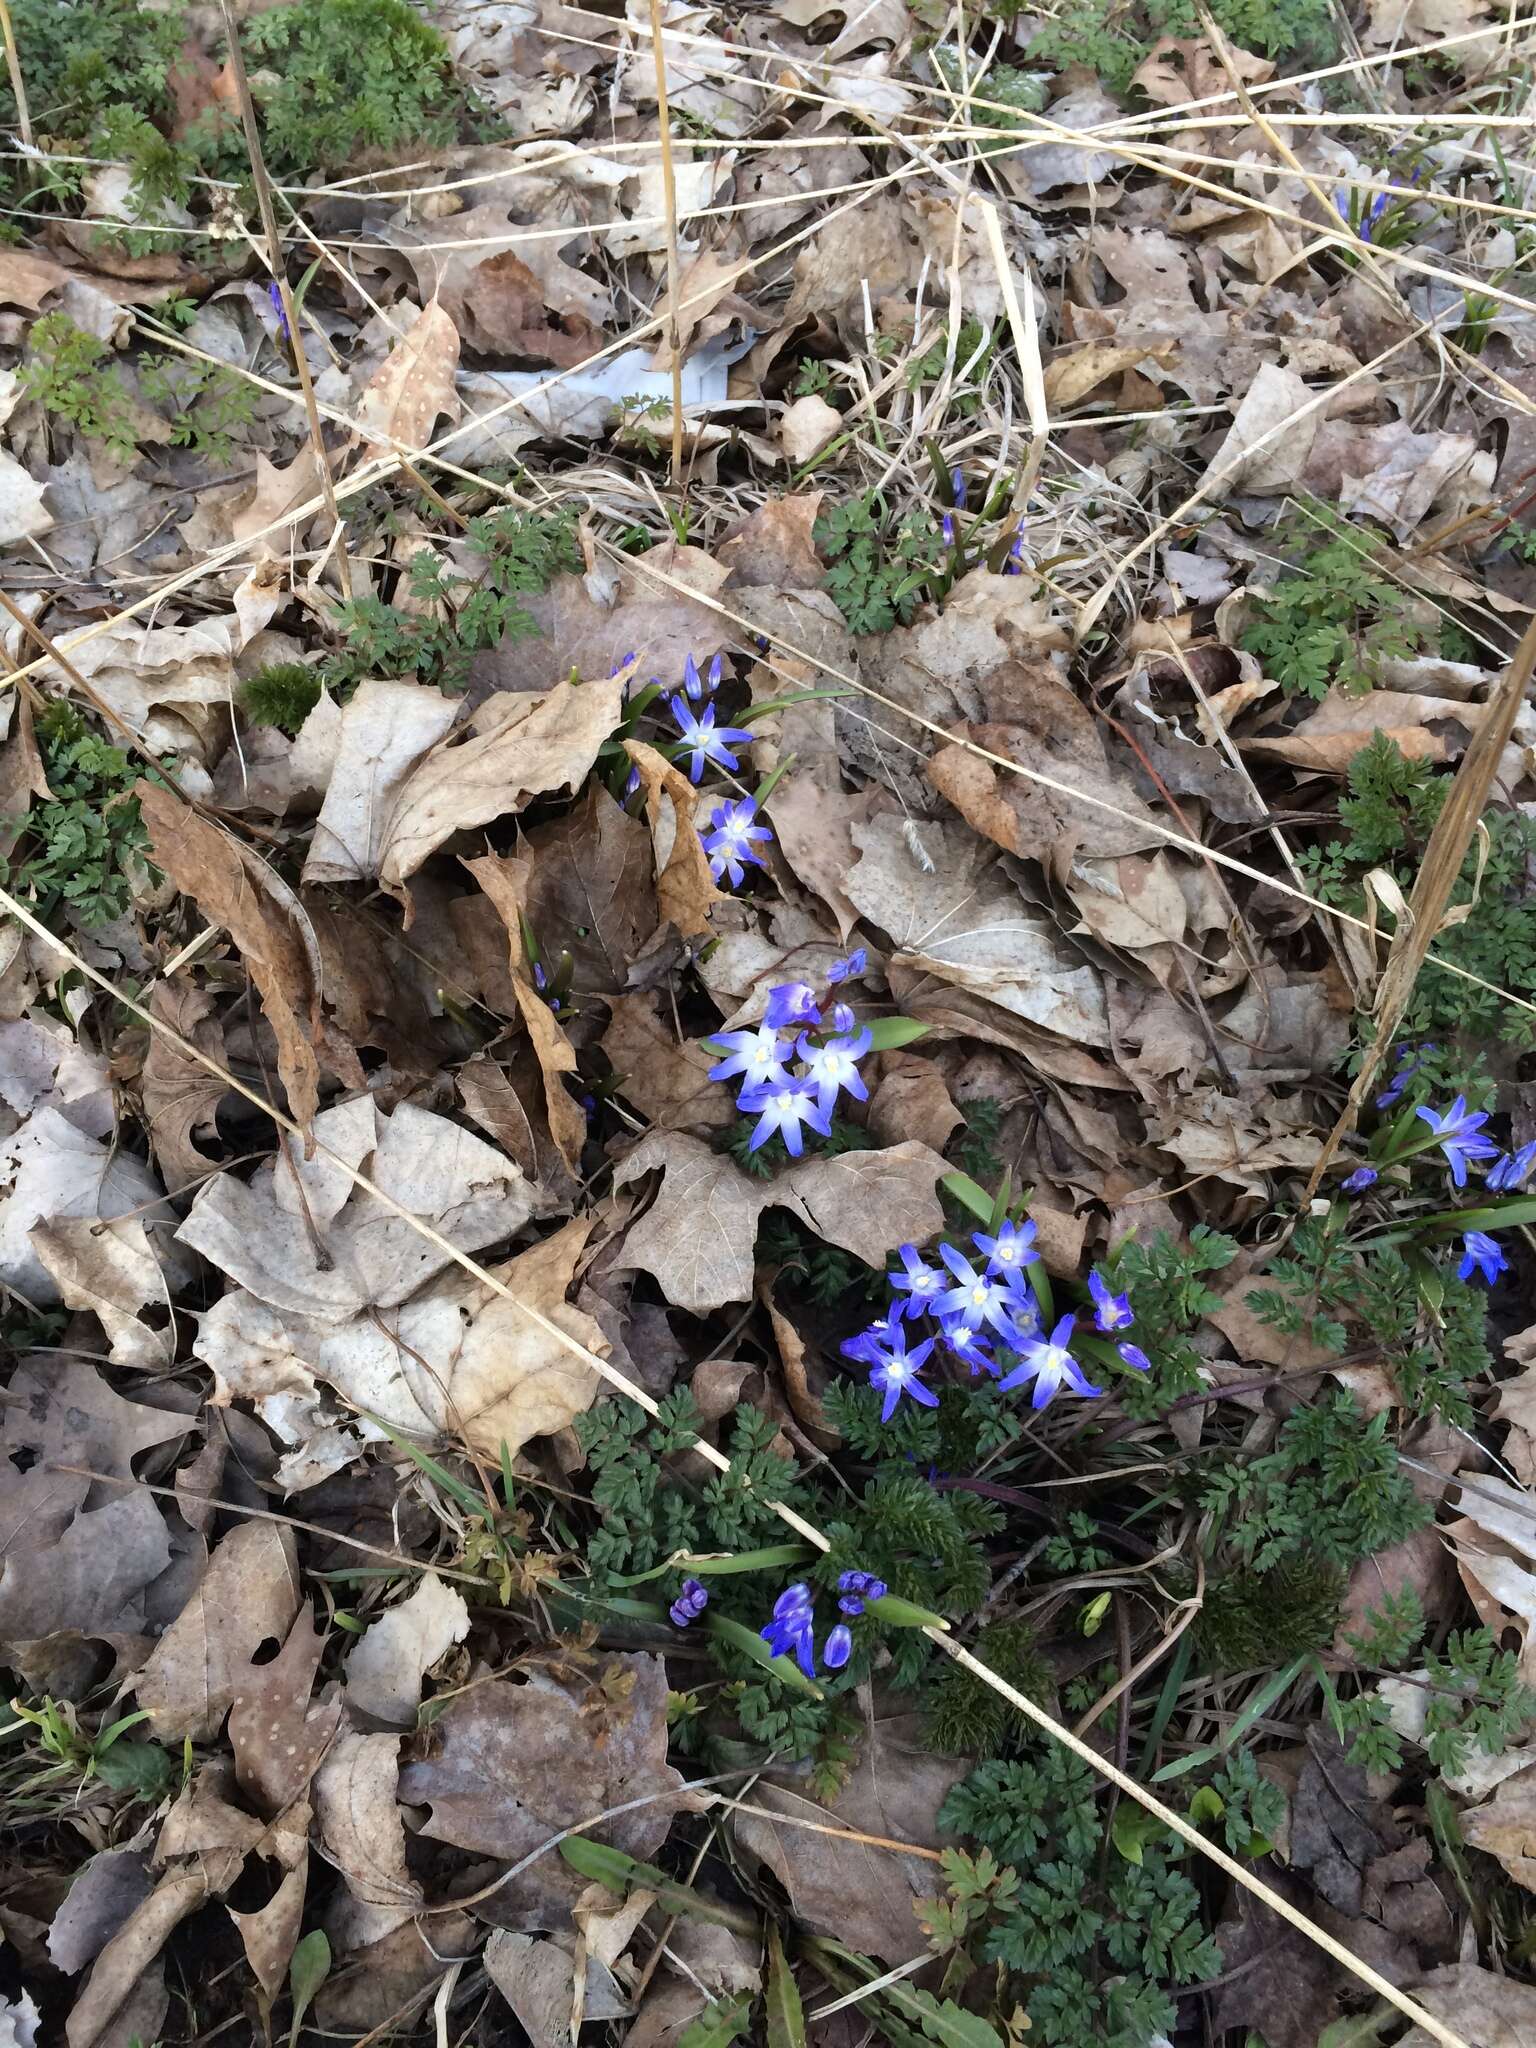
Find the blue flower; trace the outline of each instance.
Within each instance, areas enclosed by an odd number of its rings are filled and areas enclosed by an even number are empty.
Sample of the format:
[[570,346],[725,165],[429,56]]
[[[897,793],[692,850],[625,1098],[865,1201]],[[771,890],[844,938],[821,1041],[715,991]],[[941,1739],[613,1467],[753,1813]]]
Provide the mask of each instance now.
[[952,513],[947,511],[942,516],[941,527],[942,537],[945,544],[950,547],[954,547],[956,540],[956,530],[955,521]]
[[955,1317],[948,1317],[941,1322],[942,1341],[949,1352],[966,1365],[972,1377],[978,1377],[983,1371],[996,1374],[1000,1370],[991,1354],[988,1341],[978,1330]]
[[1458,1095],[1448,1111],[1442,1117],[1422,1104],[1415,1110],[1416,1117],[1426,1122],[1435,1133],[1452,1175],[1453,1183],[1458,1189],[1466,1186],[1468,1164],[1495,1156],[1497,1148],[1492,1141],[1480,1134],[1481,1128],[1489,1120],[1486,1112],[1468,1112],[1464,1096]]
[[830,1136],[830,1115],[815,1102],[810,1084],[806,1080],[788,1078],[762,1087],[744,1088],[738,1098],[738,1108],[759,1118],[747,1149],[754,1152],[776,1133],[780,1134],[791,1157],[798,1158],[803,1150],[802,1124],[807,1123],[822,1137]]
[[1350,225],[1363,242],[1370,243],[1373,238],[1373,230],[1392,200],[1392,193],[1381,193],[1374,195],[1357,222],[1351,218],[1354,211],[1354,196],[1346,190],[1335,194],[1335,205],[1346,225]]
[[867,1365],[879,1364],[884,1354],[884,1348],[896,1334],[900,1320],[899,1310],[877,1319],[856,1336],[842,1341],[839,1348],[842,1355]]
[[830,985],[838,985],[845,981],[861,977],[867,969],[867,950],[861,947],[856,949],[846,956],[833,962],[827,971],[827,979]]
[[852,1635],[846,1624],[839,1623],[834,1626],[827,1636],[823,1651],[824,1662],[828,1669],[839,1669],[847,1663],[852,1650]]
[[775,1656],[793,1652],[803,1672],[809,1677],[815,1674],[813,1631],[814,1616],[812,1598],[808,1587],[803,1582],[789,1586],[776,1600],[770,1622],[759,1631]]
[[744,879],[744,863],[762,868],[766,864],[754,849],[755,843],[772,843],[773,834],[770,828],[756,822],[756,800],[749,796],[738,801],[723,801],[710,816],[710,834],[700,836],[709,861],[712,878],[719,883],[723,875],[728,875],[732,887],[739,887]]
[[819,1107],[824,1115],[830,1116],[841,1090],[859,1100],[868,1100],[868,1088],[858,1072],[857,1063],[871,1049],[872,1035],[867,1027],[857,1035],[832,1038],[817,1046],[803,1033],[798,1040],[798,1051],[807,1071],[806,1078],[817,1090]]
[[689,1578],[685,1582],[669,1610],[670,1618],[677,1627],[686,1627],[701,1614],[708,1603],[709,1593],[697,1579]]
[[897,1293],[907,1296],[905,1302],[893,1303],[893,1314],[914,1317],[928,1309],[945,1286],[944,1274],[924,1260],[912,1243],[897,1248],[904,1271],[890,1276],[890,1286]]
[[995,1236],[977,1232],[972,1239],[974,1246],[987,1256],[990,1271],[1020,1272],[1027,1265],[1036,1261],[1039,1255],[1035,1248],[1036,1226],[1029,1219],[1018,1225],[1006,1220],[1000,1226]]
[[826,1019],[829,1030],[836,1035],[845,1036],[854,1032],[857,1028],[857,1017],[852,1005],[839,1001],[832,1005]]
[[1019,521],[1005,561],[1002,573],[1006,575],[1022,574],[1024,569],[1025,541],[1026,522],[1022,516]]
[[1118,1343],[1116,1348],[1123,1362],[1137,1371],[1146,1372],[1150,1370],[1151,1361],[1147,1354],[1138,1346],[1128,1341]]
[[1082,1396],[1096,1396],[1103,1391],[1089,1382],[1069,1348],[1075,1326],[1075,1316],[1069,1313],[1058,1321],[1048,1341],[1032,1340],[1022,1347],[1023,1353],[1019,1366],[999,1382],[1000,1391],[1008,1391],[1029,1379],[1035,1380],[1031,1406],[1040,1410],[1053,1398],[1064,1382]]
[[291,339],[291,332],[279,283],[274,279],[268,285],[268,297],[276,315],[280,333],[284,339]]
[[815,991],[807,982],[781,984],[770,990],[765,1009],[765,1021],[776,1028],[815,1027],[821,1023],[821,1012],[815,1000]]
[[889,1422],[903,1394],[924,1406],[936,1407],[939,1399],[917,1376],[933,1348],[934,1339],[929,1337],[909,1352],[904,1328],[898,1324],[884,1345],[869,1373],[869,1383],[884,1395],[881,1422]]
[[1479,1230],[1468,1230],[1463,1237],[1463,1255],[1457,1267],[1457,1277],[1466,1282],[1476,1270],[1491,1286],[1507,1268],[1509,1261],[1494,1238]]
[[873,1574],[859,1570],[849,1570],[841,1574],[838,1581],[840,1610],[853,1618],[864,1613],[866,1601],[882,1599],[888,1590],[886,1584]]
[[1105,1334],[1130,1327],[1135,1319],[1126,1293],[1115,1294],[1096,1269],[1089,1270],[1088,1285],[1093,1304],[1093,1316],[1096,1329]]
[[627,803],[639,790],[641,785],[640,769],[636,766],[631,768],[625,784],[622,801]]
[[1369,1165],[1360,1165],[1342,1183],[1343,1191],[1348,1194],[1355,1194],[1365,1191],[1377,1182],[1379,1174],[1377,1169]]
[[1018,1346],[1026,1341],[1017,1324],[1021,1305],[1016,1292],[1017,1276],[990,1272],[979,1276],[956,1248],[943,1242],[938,1249],[957,1284],[936,1299],[935,1309],[943,1318],[952,1316],[975,1329],[988,1323],[1006,1343]]
[[1532,1140],[1515,1152],[1502,1154],[1487,1171],[1485,1184],[1488,1189],[1497,1192],[1512,1192],[1522,1188],[1536,1162],[1536,1140]]
[[957,465],[951,472],[952,503],[956,509],[964,510],[967,502],[967,485],[963,469]]
[[788,1045],[781,1045],[776,1032],[766,1024],[755,1029],[743,1029],[718,1035],[709,1043],[727,1050],[728,1055],[709,1070],[710,1080],[724,1081],[741,1074],[744,1088],[772,1085],[789,1079],[786,1062],[792,1052]]
[[684,690],[690,701],[697,702],[707,693],[712,693],[718,688],[722,675],[722,658],[718,652],[714,655],[705,674],[701,675],[692,653],[685,657],[683,676]]
[[691,751],[690,778],[695,784],[701,783],[706,762],[734,773],[738,765],[737,758],[730,750],[732,744],[750,741],[753,735],[746,728],[715,727],[716,705],[710,703],[701,715],[694,713],[681,696],[675,695],[669,699],[669,708],[678,728],[685,751]]
[[1406,1091],[1409,1083],[1426,1059],[1439,1049],[1434,1043],[1426,1043],[1416,1048],[1408,1046],[1400,1047],[1397,1055],[1398,1069],[1386,1089],[1375,1098],[1375,1108],[1383,1111],[1394,1107]]

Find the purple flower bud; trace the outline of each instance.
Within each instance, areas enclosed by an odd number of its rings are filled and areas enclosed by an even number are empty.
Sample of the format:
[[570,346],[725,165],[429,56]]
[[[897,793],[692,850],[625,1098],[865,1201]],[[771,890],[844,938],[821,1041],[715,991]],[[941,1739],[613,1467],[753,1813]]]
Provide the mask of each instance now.
[[1378,1169],[1368,1165],[1360,1165],[1342,1183],[1343,1191],[1348,1194],[1356,1194],[1364,1191],[1376,1183],[1379,1177]]
[[847,1625],[839,1623],[829,1632],[823,1651],[824,1662],[829,1669],[839,1669],[847,1663],[852,1650],[852,1637]]
[[841,1002],[833,1005],[829,1014],[830,1029],[835,1033],[845,1035],[850,1034],[855,1030],[857,1021],[855,1013],[851,1005]]
[[677,1627],[686,1627],[702,1613],[709,1600],[708,1592],[698,1580],[689,1577],[684,1583],[669,1610],[670,1618]]
[[942,516],[941,527],[942,537],[946,546],[954,547],[956,539],[956,531],[955,522],[952,514],[947,511]]
[[291,333],[280,287],[275,279],[268,284],[268,296],[277,318],[280,333],[284,339],[291,339]]
[[1128,1341],[1117,1344],[1117,1351],[1123,1362],[1137,1371],[1146,1372],[1150,1370],[1151,1361],[1147,1354],[1138,1346]]
[[967,502],[967,485],[963,469],[957,465],[951,472],[952,501],[955,509],[964,510]]

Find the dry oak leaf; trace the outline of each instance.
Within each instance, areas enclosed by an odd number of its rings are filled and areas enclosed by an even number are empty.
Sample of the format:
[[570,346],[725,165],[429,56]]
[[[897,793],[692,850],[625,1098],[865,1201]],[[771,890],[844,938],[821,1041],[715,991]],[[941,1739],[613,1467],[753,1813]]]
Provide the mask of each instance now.
[[626,738],[625,748],[640,774],[657,869],[657,898],[661,918],[672,923],[683,937],[690,938],[709,931],[711,908],[723,898],[714,882],[695,818],[700,795],[690,781],[653,749],[640,741]]
[[583,801],[561,817],[526,833],[519,850],[527,862],[522,907],[536,933],[557,933],[573,958],[572,992],[611,996],[624,989],[631,966],[659,924],[648,830],[643,821],[628,814],[594,778]]
[[134,787],[151,841],[151,857],[181,892],[194,897],[210,922],[228,930],[260,994],[264,1011],[276,1037],[278,1068],[295,1120],[308,1126],[318,1109],[320,1070],[314,1047],[323,1037],[321,1005],[322,965],[313,930],[297,896],[258,855],[203,818],[162,785],[142,780]]
[[44,483],[36,480],[14,457],[0,453],[0,547],[46,532],[53,524],[53,517],[43,502]]
[[[1536,2037],[1536,1987],[1465,1962],[1440,1968],[1406,1986],[1429,2013],[1465,2040],[1469,2048],[1527,2048]],[[1431,2038],[1422,2028],[1414,2027],[1403,2039],[1398,2048],[1434,2048]]]
[[564,681],[545,693],[497,692],[476,713],[473,737],[442,742],[423,759],[401,787],[379,855],[379,876],[384,885],[394,891],[455,833],[521,810],[532,797],[580,785],[622,713],[624,681],[620,676],[575,685]]
[[[529,1439],[563,1429],[592,1403],[600,1374],[580,1356],[582,1349],[605,1357],[608,1346],[596,1321],[566,1301],[593,1221],[583,1216],[509,1261],[487,1269],[514,1297],[510,1299],[455,1266],[393,1313],[360,1318],[324,1336],[312,1354],[313,1369],[357,1408],[399,1430],[460,1438],[484,1456],[515,1455]],[[573,1340],[567,1345],[523,1312],[524,1303]]]
[[750,587],[778,590],[817,588],[824,570],[814,542],[814,525],[826,493],[818,491],[767,500],[738,525],[717,551],[717,559],[732,571],[727,589]]
[[347,1707],[372,1719],[402,1725],[413,1724],[420,1704],[423,1675],[469,1632],[470,1613],[462,1596],[434,1574],[425,1574],[410,1597],[387,1610],[352,1647],[344,1662]]
[[133,1682],[139,1706],[149,1712],[152,1734],[161,1742],[213,1741],[248,1675],[253,1653],[269,1638],[285,1641],[298,1609],[300,1592],[293,1540],[286,1527],[253,1521],[233,1528],[212,1555],[204,1578],[180,1617],[164,1633]]
[[669,291],[654,310],[662,339],[652,358],[651,369],[665,369],[671,361],[671,324],[675,316],[677,345],[682,355],[722,333],[738,318],[746,325],[754,324],[754,309],[733,288],[751,274],[737,262],[705,247],[688,261],[678,277],[677,314]]
[[709,1080],[709,1070],[719,1059],[704,1040],[679,1041],[654,992],[612,997],[610,1023],[599,1045],[614,1069],[614,1087],[654,1126],[677,1129],[722,1129],[734,1122],[737,1114],[730,1093]]
[[[685,1778],[667,1763],[667,1679],[662,1657],[642,1653],[609,1655],[593,1665],[591,1681],[570,1689],[536,1668],[524,1684],[502,1679],[477,1686],[459,1698],[434,1724],[437,1753],[402,1770],[399,1795],[407,1804],[431,1806],[423,1835],[511,1863],[544,1846],[562,1829],[629,1800],[646,1802],[590,1831],[592,1836],[647,1861],[661,1848],[679,1811],[697,1809],[697,1796],[684,1791]],[[556,1853],[549,1853],[501,1889],[498,1901],[516,1917],[532,1912],[565,1918],[584,1884]]]
[[549,1131],[568,1171],[576,1175],[588,1131],[585,1114],[564,1085],[564,1076],[578,1074],[578,1057],[565,1028],[547,1000],[534,988],[523,971],[525,953],[522,924],[530,864],[523,857],[488,855],[463,862],[481,885],[505,928],[509,951],[509,972],[515,1000],[541,1071]]
[[248,1800],[265,1819],[275,1820],[301,1800],[341,1724],[341,1700],[313,1701],[313,1685],[325,1644],[308,1603],[303,1603],[278,1654],[262,1664],[250,1664],[241,1677],[229,1714],[228,1735],[238,1784]]
[[778,441],[789,463],[797,467],[809,461],[823,449],[843,428],[843,416],[822,397],[813,393],[797,399],[787,406],[778,423]]
[[173,1284],[162,1268],[142,1217],[120,1218],[104,1224],[82,1216],[37,1224],[30,1233],[31,1246],[54,1279],[64,1306],[91,1311],[102,1325],[112,1363],[145,1370],[166,1369],[174,1362],[176,1343],[172,1329],[152,1329],[140,1319],[139,1310],[148,1305],[168,1306]]
[[755,1241],[759,1212],[773,1206],[787,1208],[820,1237],[878,1267],[900,1243],[925,1241],[942,1227],[942,1207],[933,1189],[947,1169],[940,1156],[919,1143],[803,1159],[764,1183],[753,1179],[704,1143],[681,1133],[650,1133],[615,1170],[616,1187],[659,1169],[664,1177],[649,1209],[628,1229],[623,1263],[651,1272],[674,1305],[700,1311],[752,1298]]
[[424,448],[430,428],[441,414],[457,420],[460,408],[454,381],[460,354],[460,336],[452,320],[434,297],[393,348],[360,395],[355,416],[367,431],[365,457],[388,454],[396,445],[412,452]]

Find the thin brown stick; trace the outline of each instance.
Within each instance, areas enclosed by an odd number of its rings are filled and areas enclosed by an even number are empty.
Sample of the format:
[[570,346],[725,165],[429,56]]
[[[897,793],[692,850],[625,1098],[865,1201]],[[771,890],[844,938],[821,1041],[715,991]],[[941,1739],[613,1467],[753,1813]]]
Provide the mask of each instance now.
[[301,335],[298,309],[287,280],[282,238],[276,220],[271,188],[231,0],[220,0],[229,46],[228,64],[237,94],[272,279],[280,298],[285,325],[306,410],[322,494],[334,537],[338,580],[344,596],[350,600],[353,593],[347,545],[331,478],[329,459]]
[[1375,1007],[1376,1030],[1343,1110],[1316,1162],[1299,1207],[1304,1210],[1344,1137],[1353,1126],[1368,1096],[1443,922],[1472,839],[1488,801],[1492,785],[1536,663],[1536,621],[1532,619],[1488,703],[1487,714],[1470,741],[1426,848],[1407,904],[1406,931],[1400,926],[1382,978]]
[[17,109],[17,124],[22,143],[29,150],[34,146],[28,101],[23,80],[13,20],[6,0],[0,0],[0,36],[3,36],[8,74]]
[[678,214],[660,0],[648,0],[658,107],[659,135],[666,224],[666,269],[668,304],[666,337],[670,355],[672,390],[671,481],[677,488],[682,488],[683,442],[682,348],[678,318],[681,298],[678,250]]

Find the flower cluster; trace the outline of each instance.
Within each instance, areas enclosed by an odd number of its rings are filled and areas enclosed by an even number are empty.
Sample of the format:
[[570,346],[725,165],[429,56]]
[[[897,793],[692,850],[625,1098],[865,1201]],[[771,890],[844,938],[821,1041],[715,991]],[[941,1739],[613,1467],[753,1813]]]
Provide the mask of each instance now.
[[687,1627],[703,1612],[709,1601],[708,1591],[697,1579],[687,1578],[678,1595],[671,1605],[669,1611],[670,1618],[677,1627]]
[[[1407,1132],[1394,1125],[1384,1143],[1379,1138],[1373,1148],[1380,1163],[1357,1165],[1341,1183],[1345,1194],[1360,1194],[1378,1183],[1381,1166],[1396,1163],[1426,1149],[1439,1148],[1457,1191],[1467,1188],[1470,1170],[1482,1170],[1487,1191],[1509,1195],[1522,1189],[1536,1166],[1536,1139],[1512,1151],[1502,1151],[1485,1130],[1490,1113],[1469,1109],[1464,1095],[1458,1095],[1444,1112],[1422,1104],[1415,1107]],[[1463,1251],[1456,1273],[1463,1282],[1477,1273],[1490,1285],[1508,1268],[1508,1259],[1492,1236],[1476,1228],[1463,1234]],[[1426,1045],[1399,1050],[1396,1070],[1387,1088],[1375,1098],[1379,1110],[1394,1108],[1414,1074],[1436,1047]],[[1429,1135],[1413,1134],[1412,1123],[1427,1125]]]
[[[813,1598],[807,1585],[801,1581],[788,1587],[775,1602],[771,1619],[759,1633],[775,1655],[793,1653],[806,1677],[814,1677],[816,1672],[814,1633],[815,1622]],[[852,1635],[845,1623],[838,1623],[828,1633],[821,1653],[827,1669],[836,1670],[846,1664],[852,1650]],[[844,1579],[866,1575],[845,1574]]]
[[[845,1355],[867,1366],[869,1382],[883,1397],[882,1420],[889,1423],[903,1396],[920,1406],[935,1407],[939,1398],[920,1376],[936,1346],[965,1366],[972,1378],[987,1372],[1004,1392],[1032,1383],[1032,1406],[1042,1409],[1065,1384],[1081,1396],[1094,1397],[1103,1391],[1089,1380],[1072,1348],[1079,1313],[1060,1315],[1047,1337],[1042,1333],[1036,1294],[1026,1269],[1038,1260],[1033,1222],[1003,1220],[993,1232],[976,1231],[971,1237],[972,1259],[947,1241],[938,1246],[939,1265],[928,1262],[911,1243],[899,1248],[900,1270],[891,1274],[892,1299],[887,1313],[840,1347]],[[1121,1361],[1137,1370],[1146,1371],[1151,1363],[1138,1346],[1119,1337],[1136,1320],[1127,1295],[1117,1294],[1095,1269],[1088,1281],[1093,1332],[1113,1340]],[[914,1343],[910,1341],[923,1317],[936,1326]]]
[[[754,1151],[777,1133],[793,1158],[802,1154],[805,1125],[823,1137],[830,1136],[831,1119],[840,1093],[864,1101],[869,1093],[857,1066],[873,1046],[869,1027],[860,1028],[853,1007],[840,1000],[823,1009],[811,984],[793,981],[771,989],[761,1026],[719,1034],[710,1043],[727,1055],[709,1070],[711,1080],[741,1079],[737,1108],[758,1118],[748,1149]],[[862,975],[868,962],[863,948],[832,964],[827,979],[832,986]]]

